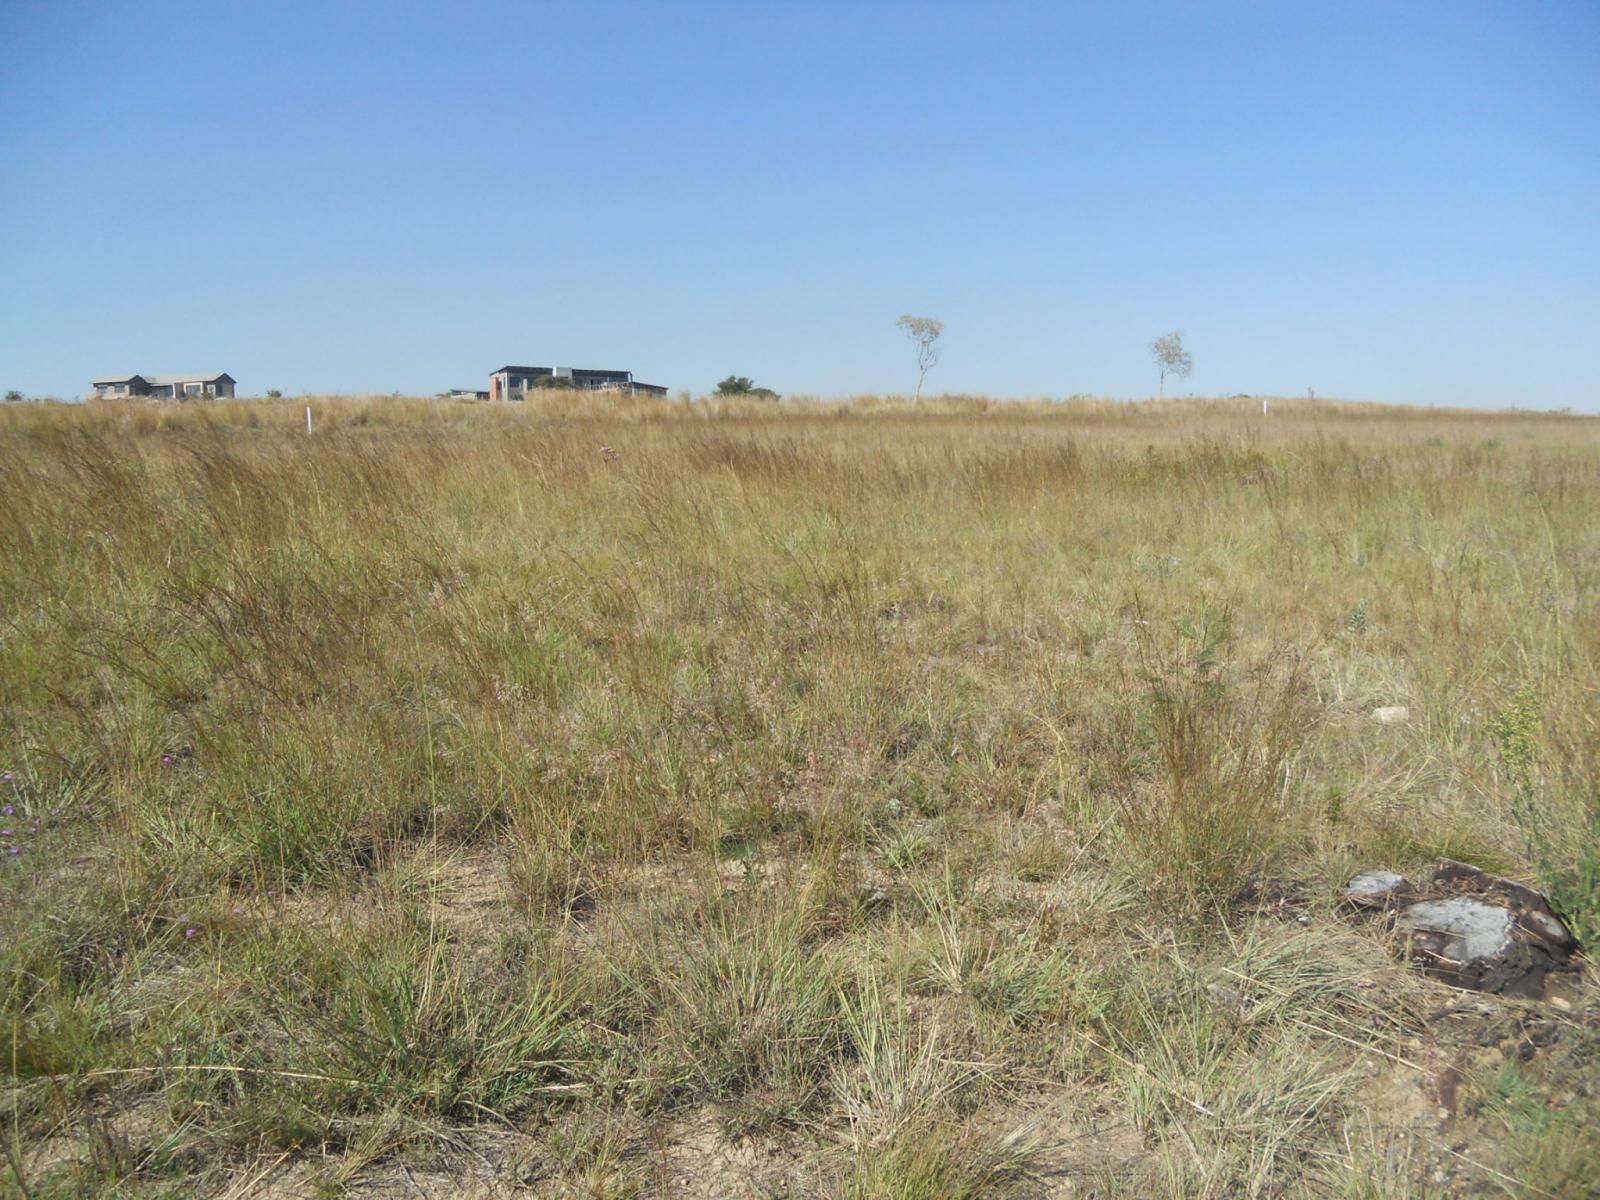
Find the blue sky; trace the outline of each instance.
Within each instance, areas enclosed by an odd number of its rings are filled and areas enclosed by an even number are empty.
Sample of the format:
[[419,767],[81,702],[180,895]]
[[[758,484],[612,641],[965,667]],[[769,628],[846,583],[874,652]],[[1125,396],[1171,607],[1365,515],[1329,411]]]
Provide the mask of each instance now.
[[102,372],[227,369],[244,390],[422,392],[476,384],[505,361],[631,368],[642,379],[700,392],[734,372],[792,394],[911,390],[914,355],[893,324],[903,311],[944,317],[946,349],[929,389],[1010,395],[1151,394],[1150,339],[1181,328],[1195,357],[1195,393],[1317,393],[1396,402],[1600,408],[1600,3],[1149,4],[903,3],[90,3],[8,0],[0,4],[0,388],[73,396]]

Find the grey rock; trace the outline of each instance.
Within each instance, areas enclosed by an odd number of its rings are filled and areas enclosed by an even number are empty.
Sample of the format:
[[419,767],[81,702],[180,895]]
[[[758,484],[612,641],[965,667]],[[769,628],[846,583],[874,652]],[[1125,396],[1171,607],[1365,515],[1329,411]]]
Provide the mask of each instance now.
[[1381,870],[1363,871],[1351,879],[1345,888],[1345,897],[1350,898],[1368,898],[1385,896],[1408,882],[1405,877],[1393,871]]
[[1569,968],[1578,944],[1562,921],[1552,912],[1545,897],[1531,888],[1452,860],[1442,860],[1426,883],[1416,884],[1389,870],[1366,870],[1350,880],[1343,892],[1345,910],[1365,919],[1380,919],[1394,935],[1397,948],[1435,977],[1463,988],[1542,999],[1548,973]]
[[1402,909],[1396,919],[1394,927],[1397,932],[1424,935],[1438,935],[1438,953],[1459,963],[1506,953],[1512,940],[1514,924],[1511,912],[1504,907],[1465,897],[1453,897],[1448,899],[1413,903]]

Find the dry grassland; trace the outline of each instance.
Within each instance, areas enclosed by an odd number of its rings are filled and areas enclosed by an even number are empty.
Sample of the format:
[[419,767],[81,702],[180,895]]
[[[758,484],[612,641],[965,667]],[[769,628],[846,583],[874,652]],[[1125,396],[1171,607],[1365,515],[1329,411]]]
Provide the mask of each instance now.
[[[556,397],[538,406],[327,398],[308,437],[301,402],[12,408],[0,413],[0,938],[5,1188],[33,1199],[83,1195],[1069,1197],[1583,1196],[1600,1180],[1600,1004],[1587,976],[1544,1006],[1455,992],[1404,967],[1334,908],[1352,870],[1460,858],[1547,888],[1584,937],[1600,936],[1600,419],[1560,416],[1225,402],[1000,404],[980,399],[722,404]],[[1371,720],[1382,704],[1410,709],[1398,725]]]

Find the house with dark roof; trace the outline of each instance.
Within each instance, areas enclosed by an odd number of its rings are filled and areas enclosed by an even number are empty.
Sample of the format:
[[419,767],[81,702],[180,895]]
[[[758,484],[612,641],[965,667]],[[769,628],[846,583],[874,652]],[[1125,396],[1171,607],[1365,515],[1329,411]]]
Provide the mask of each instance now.
[[96,378],[92,384],[95,396],[113,398],[142,397],[152,399],[184,399],[231,398],[235,396],[236,381],[227,373],[193,373],[173,375],[124,375]]
[[494,400],[522,400],[529,391],[544,388],[560,388],[593,391],[617,390],[629,393],[666,396],[668,390],[665,386],[649,384],[635,380],[631,371],[559,367],[505,366],[492,373],[490,379],[490,398]]

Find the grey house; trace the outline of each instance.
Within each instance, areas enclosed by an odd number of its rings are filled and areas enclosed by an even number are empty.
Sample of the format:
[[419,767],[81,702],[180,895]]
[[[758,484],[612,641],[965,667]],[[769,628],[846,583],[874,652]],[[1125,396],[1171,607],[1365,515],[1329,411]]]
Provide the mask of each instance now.
[[[668,388],[636,381],[630,371],[555,367],[504,366],[490,376],[490,398],[496,400],[523,400],[526,392],[545,386],[564,386],[579,390],[617,390],[632,394],[667,395]],[[565,384],[554,384],[555,380],[565,380]],[[541,384],[541,380],[552,381]]]
[[194,373],[175,375],[124,375],[98,378],[93,381],[94,395],[101,397],[144,397],[152,399],[177,399],[232,398],[235,394],[236,381],[227,373]]

